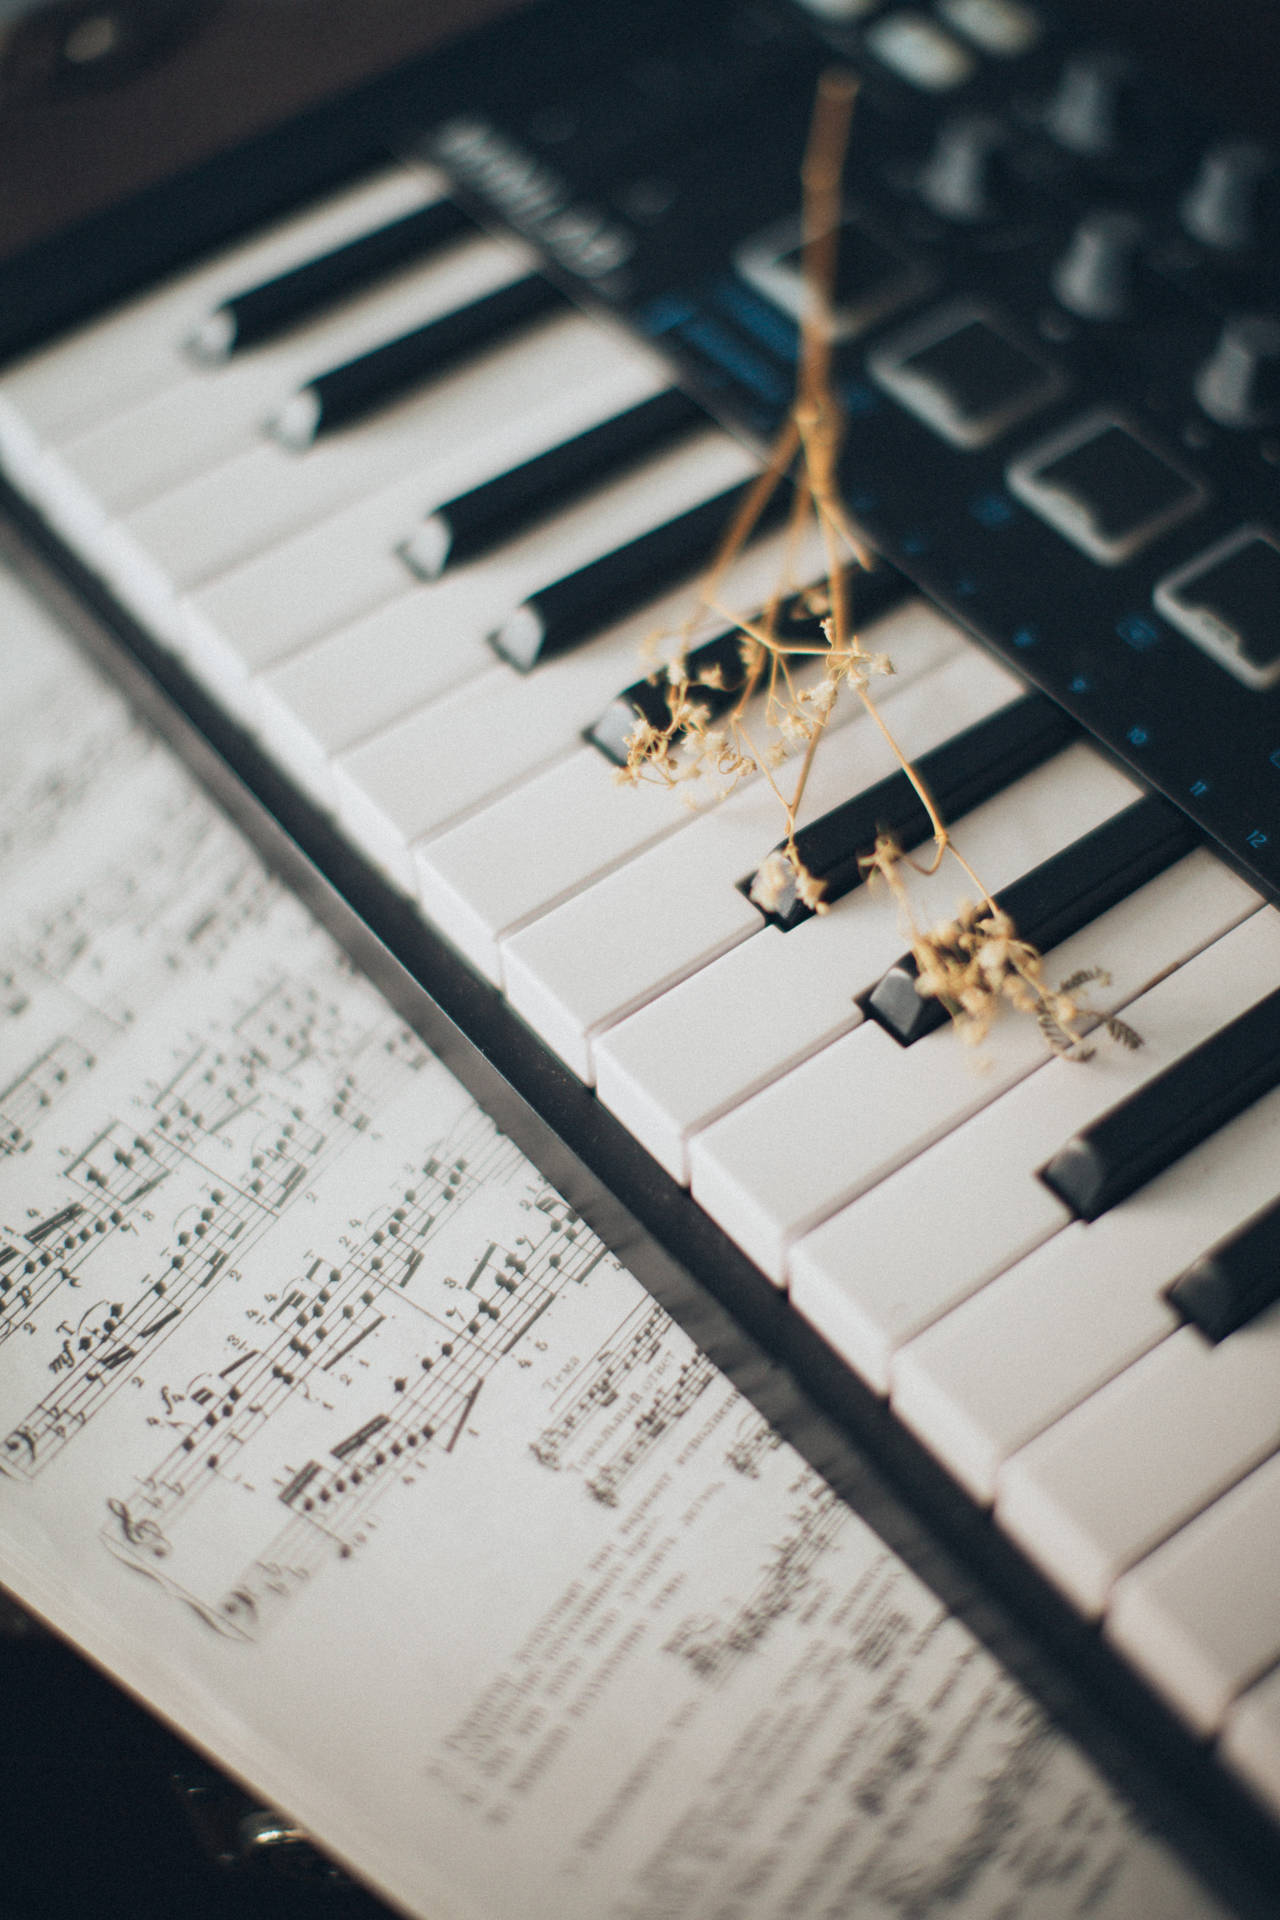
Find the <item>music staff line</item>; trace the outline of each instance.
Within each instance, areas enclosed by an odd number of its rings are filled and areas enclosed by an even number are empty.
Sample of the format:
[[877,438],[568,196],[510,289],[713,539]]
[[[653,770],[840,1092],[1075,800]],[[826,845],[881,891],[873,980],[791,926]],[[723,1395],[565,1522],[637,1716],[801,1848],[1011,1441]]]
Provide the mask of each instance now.
[[[282,1475],[275,1498],[290,1517],[236,1580],[216,1598],[183,1592],[191,1605],[221,1632],[250,1636],[259,1629],[267,1603],[286,1594],[327,1556],[347,1557],[360,1543],[370,1510],[393,1480],[435,1453],[447,1457],[457,1448],[492,1371],[510,1357],[567,1285],[585,1281],[604,1253],[568,1210],[529,1208],[527,1218],[544,1223],[540,1240],[525,1234],[509,1249],[491,1241],[465,1281],[445,1283],[472,1302],[459,1326],[404,1296],[403,1287],[421,1265],[421,1247],[407,1242],[430,1239],[453,1203],[510,1171],[519,1160],[514,1148],[482,1121],[489,1138],[448,1164],[429,1158],[415,1184],[343,1264],[322,1274],[314,1261],[305,1279],[292,1283],[272,1314],[276,1338],[237,1363],[247,1369],[238,1386],[161,1460],[133,1504],[118,1503],[105,1537],[111,1546],[156,1574],[173,1554],[177,1527],[215,1475],[230,1470],[229,1445],[239,1457],[291,1391],[318,1382],[354,1347],[394,1321],[395,1353],[404,1354],[404,1311],[434,1323],[434,1346],[391,1380],[392,1399],[330,1445],[327,1459],[310,1458]],[[325,1359],[322,1337],[332,1323],[354,1328],[350,1338]]]
[[[71,1218],[64,1208],[35,1229],[39,1237],[14,1276],[0,1271],[0,1341],[51,1311],[62,1288],[91,1288],[93,1256],[102,1243],[130,1227],[130,1210],[140,1209],[170,1175],[185,1190],[197,1181],[196,1203],[163,1251],[164,1269],[142,1273],[133,1299],[119,1300],[119,1266],[113,1262],[112,1297],[94,1326],[77,1321],[44,1328],[55,1346],[47,1367],[59,1383],[16,1422],[0,1445],[0,1471],[28,1478],[49,1462],[129,1373],[129,1366],[191,1311],[235,1253],[242,1257],[350,1138],[361,1133],[393,1085],[429,1057],[401,1032],[348,1060],[336,1083],[324,1130],[310,1122],[290,1094],[288,1075],[324,1051],[323,1040],[353,1038],[343,1034],[322,993],[306,982],[276,980],[236,1023],[234,1054],[196,1042],[184,1053],[166,1084],[153,1092],[147,1132],[137,1134],[119,1122],[100,1132],[68,1163],[61,1177],[80,1189],[76,1230],[59,1241],[53,1222]],[[240,1167],[210,1166],[207,1147],[214,1141],[239,1150]],[[229,1144],[226,1135],[238,1124],[257,1126],[252,1140]],[[161,1300],[167,1309],[158,1319],[150,1317]]]

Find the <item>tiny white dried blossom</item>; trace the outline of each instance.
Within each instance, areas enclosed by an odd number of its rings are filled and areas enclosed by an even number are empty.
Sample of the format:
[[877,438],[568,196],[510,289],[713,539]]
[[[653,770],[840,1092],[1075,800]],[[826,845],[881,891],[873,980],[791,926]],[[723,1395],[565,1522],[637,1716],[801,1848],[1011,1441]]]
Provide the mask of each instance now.
[[774,849],[756,870],[749,892],[750,899],[766,913],[777,912],[785,894],[789,893],[794,882],[794,869],[784,850]]

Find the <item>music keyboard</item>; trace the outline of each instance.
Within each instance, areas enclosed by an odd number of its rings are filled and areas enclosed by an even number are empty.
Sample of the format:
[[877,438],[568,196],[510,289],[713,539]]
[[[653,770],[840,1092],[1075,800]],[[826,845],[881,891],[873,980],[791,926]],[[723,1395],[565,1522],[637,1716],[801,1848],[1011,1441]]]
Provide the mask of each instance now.
[[[1092,971],[1091,1020],[1122,1014],[1141,1046],[1098,1042],[1087,1065],[1051,1058],[1033,1021],[1002,1020],[974,1058],[946,1027],[903,1047],[866,1008],[905,943],[894,900],[862,885],[796,926],[774,925],[742,886],[779,837],[778,801],[760,774],[687,810],[676,795],[621,787],[589,728],[644,670],[647,637],[683,628],[694,582],[787,400],[795,335],[794,230],[779,224],[796,142],[747,165],[724,243],[693,264],[654,215],[623,275],[603,232],[546,227],[536,171],[518,196],[502,142],[462,115],[398,140],[410,153],[0,373],[0,459],[9,482],[109,595],[371,872],[390,905],[446,939],[644,1152],[692,1200],[1083,1617],[1092,1621],[1274,1817],[1280,1814],[1280,1582],[1276,1581],[1279,1305],[1264,1283],[1240,1326],[1213,1341],[1168,1295],[1195,1265],[1280,1200],[1280,1060],[1241,1109],[1191,1125],[1133,1191],[1088,1223],[1038,1175],[1077,1136],[1265,1001],[1280,983],[1273,802],[1261,787],[1277,712],[1261,606],[1277,547],[1273,474],[1241,476],[1244,421],[1224,432],[1221,378],[1196,416],[1199,445],[1110,401],[1133,339],[1094,334],[1081,279],[1075,119],[1052,134],[1071,180],[1017,176],[1023,239],[984,249],[985,290],[955,237],[987,225],[932,147],[950,91],[990,108],[1000,60],[955,26],[953,6],[908,26],[901,10],[840,10],[839,51],[866,62],[868,105],[853,164],[891,124],[897,173],[876,160],[877,190],[934,221],[904,250],[873,207],[855,220],[839,380],[851,415],[850,498],[887,562],[863,583],[862,642],[895,666],[876,691],[897,739],[917,759],[1020,703],[1030,676],[1074,716],[1038,758],[950,820],[986,884],[999,890],[1035,872],[1158,786],[1221,837],[1178,852],[1049,948],[1050,979]],[[816,760],[800,820],[815,821],[877,787],[897,764],[871,720],[849,702]],[[762,101],[773,84],[796,111],[829,47],[790,11],[770,41],[752,9],[734,45]],[[406,254],[370,242],[396,224],[487,190],[525,238],[442,217]],[[1001,151],[1061,50],[1033,11],[992,5],[974,17],[1030,23]],[[612,205],[637,203],[628,139],[602,125],[583,131],[577,159]],[[766,530],[738,561],[722,597],[753,615],[788,558],[784,533]],[[677,147],[691,226],[711,222],[727,173],[697,139]],[[504,482],[475,551],[439,554],[449,507]],[[683,384],[697,400],[634,445],[601,431]],[[1033,329],[1020,279],[1067,248],[1051,325]],[[217,316],[272,308],[279,318],[223,352]],[[925,921],[954,911],[958,886],[944,868],[917,895]],[[1194,292],[1191,358],[1213,355],[1212,300]],[[560,458],[531,492],[510,477],[597,434],[601,451]],[[1161,354],[1182,289],[1200,260],[1165,274]],[[1108,187],[1151,206],[1156,187],[1112,167]],[[712,46],[739,14],[714,8],[703,25]],[[686,637],[696,647],[724,627],[705,612]],[[788,563],[819,577],[817,544]],[[508,313],[487,303],[535,280]]]

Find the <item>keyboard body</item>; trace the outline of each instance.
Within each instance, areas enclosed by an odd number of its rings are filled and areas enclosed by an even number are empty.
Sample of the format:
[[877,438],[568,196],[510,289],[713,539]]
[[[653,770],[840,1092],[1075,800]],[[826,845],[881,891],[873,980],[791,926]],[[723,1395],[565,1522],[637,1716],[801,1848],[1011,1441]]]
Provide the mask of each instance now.
[[[1280,1194],[1280,1140],[1269,1088],[1092,1230],[1045,1208],[1037,1170],[1069,1135],[1280,985],[1280,641],[1267,596],[1280,579],[1280,427],[1268,317],[1280,308],[1270,159],[1056,11],[995,0],[906,7],[646,1],[627,14],[552,0],[403,68],[1,265],[0,455],[8,520],[115,637],[117,670],[458,1074],[662,1298],[715,1297],[857,1443],[1096,1708],[1119,1706],[1122,1744],[1153,1765],[1161,1819],[1194,1799],[1263,1904],[1280,1876],[1280,1619],[1273,1596],[1200,1632],[1214,1526],[1264,1585],[1279,1530],[1276,1307],[1213,1345],[1168,1306],[1163,1281]],[[835,911],[804,934],[765,929],[736,886],[777,837],[776,817],[750,785],[696,817],[629,814],[585,728],[629,681],[655,619],[678,620],[688,567],[618,606],[526,676],[486,644],[517,604],[754,472],[790,409],[804,289],[796,266],[798,173],[816,77],[833,62],[858,72],[833,379],[847,418],[841,487],[860,534],[882,561],[865,617],[899,668],[885,710],[922,753],[1031,688],[1070,716],[1069,738],[1006,793],[965,813],[1004,885],[1145,793],[1162,794],[1190,827],[1189,849],[1054,951],[1061,972],[1103,967],[1145,1045],[1077,1067],[999,1030],[984,1077],[945,1032],[899,1054],[855,1002],[903,944],[890,912]],[[692,439],[663,441],[438,582],[414,572],[404,551],[463,498],[675,384],[698,403]],[[1113,1429],[1158,1452],[1169,1433],[1119,1403],[1141,1373],[1167,1409],[1193,1405],[1218,1464],[1139,1548],[1088,1512],[1086,1570],[1065,1570],[1056,1544]],[[446,198],[472,224],[204,368],[185,344],[208,313]],[[550,303],[468,358],[423,365],[356,415],[297,435],[282,404],[451,315],[534,275],[552,287]],[[630,954],[666,915],[691,931],[633,977]],[[801,1119],[853,1169],[775,1148]],[[768,594],[769,555],[743,567],[744,606]],[[1095,1398],[1112,1423],[1058,1457]],[[810,810],[842,800],[850,778],[833,770]],[[851,1276],[878,1262],[891,1278],[866,1296]],[[1015,1389],[1067,1353],[1039,1399]],[[1185,1627],[1198,1680],[1177,1677]]]

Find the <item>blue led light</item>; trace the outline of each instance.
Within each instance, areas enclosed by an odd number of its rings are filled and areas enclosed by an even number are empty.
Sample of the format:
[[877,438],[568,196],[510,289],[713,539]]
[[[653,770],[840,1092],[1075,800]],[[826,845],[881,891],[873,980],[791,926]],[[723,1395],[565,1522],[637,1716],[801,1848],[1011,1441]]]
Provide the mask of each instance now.
[[1143,614],[1126,614],[1117,622],[1116,631],[1129,646],[1138,651],[1144,651],[1157,643],[1160,637],[1159,629],[1151,619]]
[[688,301],[679,297],[667,296],[652,303],[640,316],[641,325],[651,334],[660,334],[682,324],[691,317],[696,308]]
[[796,327],[775,308],[758,299],[736,280],[727,280],[718,284],[715,290],[715,301],[757,339],[784,361],[792,362],[796,359],[799,335]]
[[851,380],[839,389],[839,397],[847,418],[852,420],[864,417],[878,411],[880,404],[880,397],[869,384],[860,380]]
[[788,389],[780,377],[751,351],[737,342],[715,321],[705,316],[696,316],[683,323],[680,330],[685,338],[732,377],[769,400],[780,403],[787,397]]
[[1135,747],[1141,748],[1147,745],[1150,737],[1147,729],[1139,725],[1129,729],[1125,736],[1126,740]]
[[[1039,634],[1034,627],[1024,625],[1015,631],[1012,637],[1012,643],[1017,649],[1026,650],[1038,644]],[[1080,679],[1079,684],[1072,682],[1072,691],[1087,691],[1087,683]]]
[[1008,524],[1014,516],[1014,506],[1009,497],[1000,492],[990,492],[977,496],[969,502],[969,510],[973,518],[986,529],[995,530]]
[[1255,829],[1247,835],[1247,845],[1258,850],[1268,844],[1269,837],[1267,833],[1260,829]]
[[1197,779],[1190,787],[1189,792],[1192,797],[1202,797],[1210,791],[1210,782],[1204,779]]

